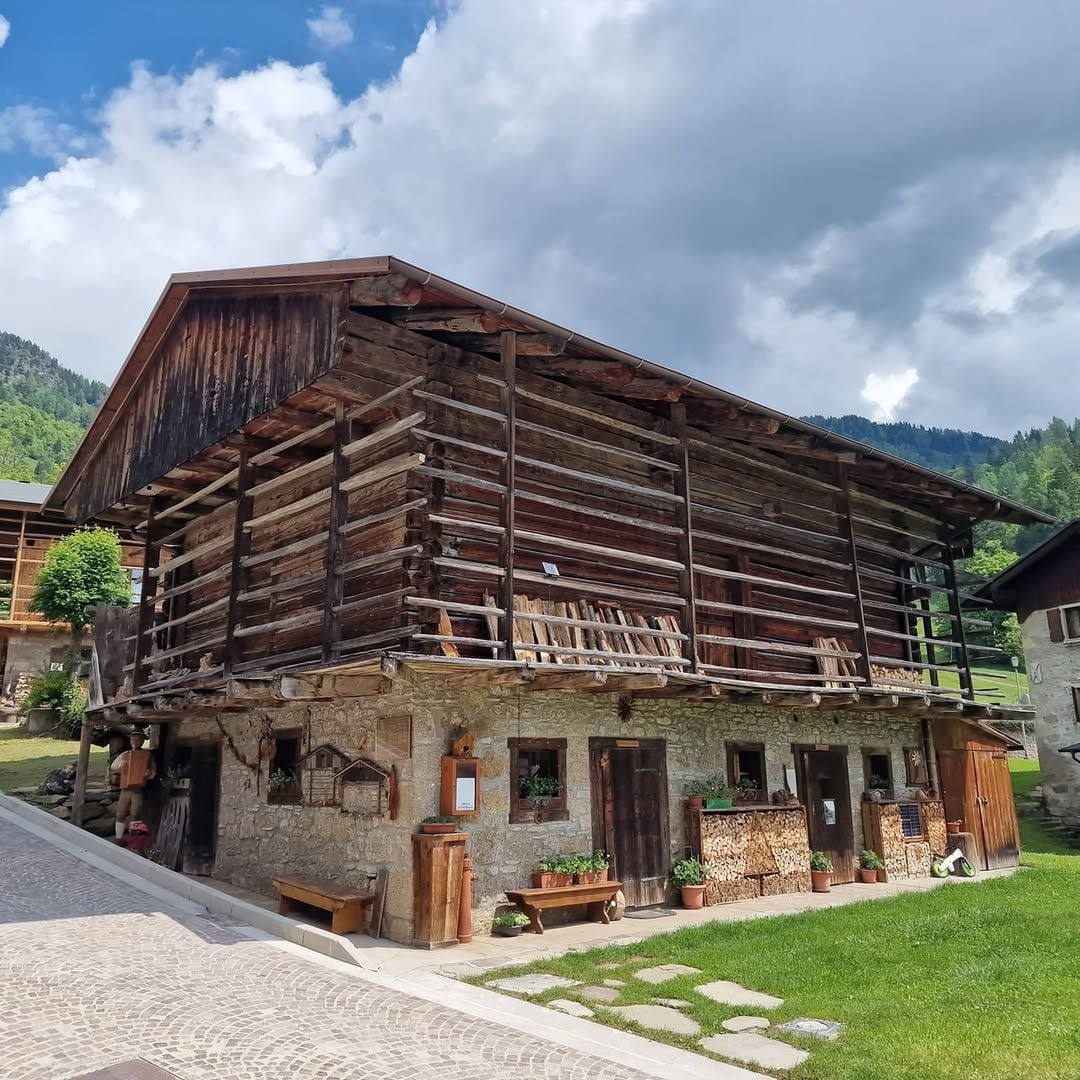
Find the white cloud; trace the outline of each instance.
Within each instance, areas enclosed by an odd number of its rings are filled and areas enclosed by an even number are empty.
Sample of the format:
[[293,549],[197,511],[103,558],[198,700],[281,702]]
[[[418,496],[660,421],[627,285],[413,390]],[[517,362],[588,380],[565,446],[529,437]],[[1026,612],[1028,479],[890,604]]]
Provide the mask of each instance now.
[[919,373],[913,368],[908,368],[898,372],[880,374],[876,372],[870,372],[867,376],[861,391],[861,398],[873,406],[872,418],[879,420],[893,420],[899,408],[919,379]]
[[2,15],[0,15],[0,47],[3,47],[9,37],[10,31],[10,21]]
[[323,66],[276,62],[232,75],[210,65],[163,76],[141,67],[106,101],[86,146],[73,148],[47,116],[22,117],[21,138],[50,136],[62,159],[0,203],[0,327],[36,339],[70,365],[103,378],[114,374],[169,272],[236,265],[392,253],[570,326],[792,413],[859,411],[871,405],[904,418],[1006,433],[1057,412],[1080,412],[1071,374],[1080,327],[1080,256],[1072,279],[1070,238],[1080,231],[1080,139],[1067,104],[1080,90],[1080,70],[1068,54],[1071,36],[1014,16],[1011,2],[988,0],[977,16],[927,2],[855,16],[844,0],[791,7],[791,33],[781,34],[764,8],[709,0],[547,0],[542,4],[459,0],[427,27],[395,78],[350,101],[339,95]]
[[308,19],[306,24],[310,34],[323,47],[329,49],[340,47],[353,42],[354,32],[345,14],[339,6],[324,6],[318,15]]

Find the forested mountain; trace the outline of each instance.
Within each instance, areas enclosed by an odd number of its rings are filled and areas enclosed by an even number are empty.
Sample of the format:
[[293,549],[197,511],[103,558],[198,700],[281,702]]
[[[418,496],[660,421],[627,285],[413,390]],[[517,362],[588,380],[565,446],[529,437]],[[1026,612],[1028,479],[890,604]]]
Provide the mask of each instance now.
[[949,474],[959,468],[967,468],[989,460],[993,454],[1007,445],[1004,441],[981,433],[950,428],[926,427],[905,422],[884,423],[849,414],[841,417],[807,416],[806,421],[852,439],[867,443],[909,461]]
[[69,458],[107,389],[104,383],[88,379],[62,366],[57,360],[34,343],[10,333],[0,332],[0,478],[42,482],[52,482]]

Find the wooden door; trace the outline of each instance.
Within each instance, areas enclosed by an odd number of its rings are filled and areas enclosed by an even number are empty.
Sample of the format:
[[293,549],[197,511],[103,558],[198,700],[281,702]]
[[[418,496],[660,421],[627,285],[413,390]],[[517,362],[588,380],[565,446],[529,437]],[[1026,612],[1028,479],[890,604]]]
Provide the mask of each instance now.
[[852,882],[855,876],[854,834],[849,791],[847,754],[846,748],[823,749],[803,747],[798,749],[800,798],[807,810],[809,839],[812,850],[823,851],[833,862],[833,882],[838,883]]
[[976,784],[976,801],[986,868],[991,869],[1015,866],[1018,860],[1018,826],[1006,754],[1002,751],[972,751]]
[[191,779],[184,867],[185,872],[209,876],[212,872],[215,855],[220,781],[220,743],[198,743],[190,745],[187,766],[187,772]]
[[623,883],[627,907],[644,907],[665,902],[670,858],[665,744],[663,740],[614,740],[593,738],[590,743],[593,796],[594,842],[611,856],[611,874]]

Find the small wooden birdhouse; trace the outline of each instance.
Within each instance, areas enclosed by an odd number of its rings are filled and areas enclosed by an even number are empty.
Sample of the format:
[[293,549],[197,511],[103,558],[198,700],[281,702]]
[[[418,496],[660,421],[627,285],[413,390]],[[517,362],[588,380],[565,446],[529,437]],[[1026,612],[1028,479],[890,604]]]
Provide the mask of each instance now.
[[343,786],[341,806],[345,811],[365,816],[382,816],[388,809],[392,820],[394,816],[391,796],[394,792],[395,776],[392,769],[388,772],[366,758],[357,758],[346,766],[338,775],[337,779]]
[[302,802],[309,806],[340,806],[342,793],[341,774],[352,762],[350,758],[331,744],[320,744],[298,760],[295,769],[300,785]]

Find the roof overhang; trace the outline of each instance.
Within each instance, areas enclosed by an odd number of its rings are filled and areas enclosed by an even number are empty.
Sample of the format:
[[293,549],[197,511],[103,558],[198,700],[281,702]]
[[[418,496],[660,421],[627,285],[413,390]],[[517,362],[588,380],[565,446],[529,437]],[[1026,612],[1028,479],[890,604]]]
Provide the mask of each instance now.
[[917,480],[943,487],[978,504],[980,511],[972,520],[990,518],[1024,524],[1052,522],[1051,516],[869,446],[839,435],[622,350],[617,349],[393,257],[377,257],[175,274],[171,277],[77,450],[45,501],[47,507],[61,508],[89,466],[99,445],[123,411],[126,400],[154,360],[155,355],[190,294],[201,289],[278,289],[379,276],[399,278],[415,304],[439,302],[491,316],[494,328],[519,328],[558,339],[562,345],[590,358],[614,361],[644,375],[668,384],[681,396],[723,403],[737,414],[772,421],[791,434],[811,437],[815,445],[856,456],[860,462],[879,463]]
[[1006,569],[982,585],[973,595],[979,598],[991,601],[1003,609],[1015,608],[1017,589],[1021,580],[1026,574],[1047,560],[1068,549],[1070,545],[1080,544],[1080,519],[1072,521]]

